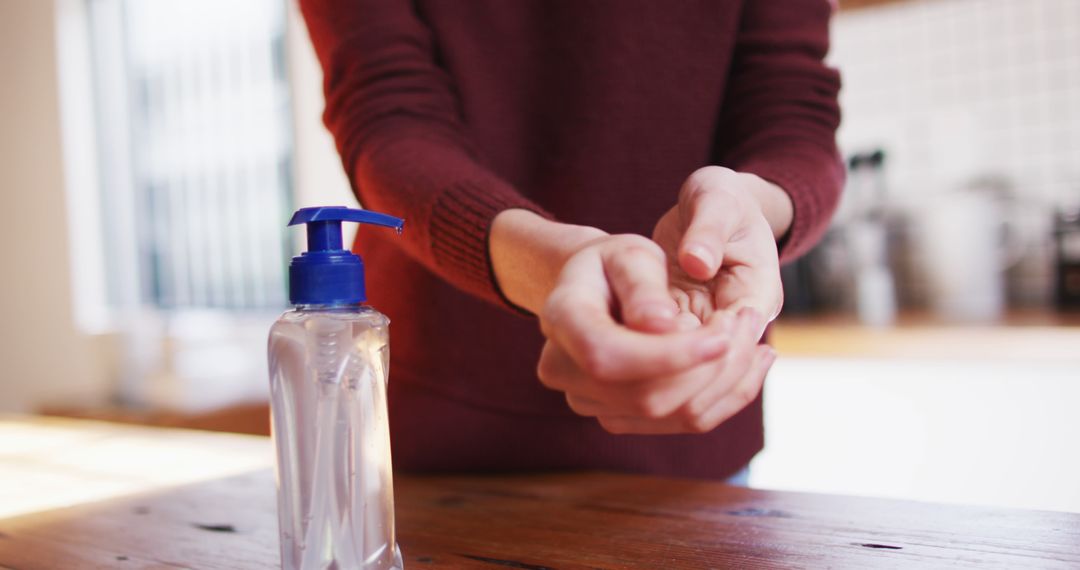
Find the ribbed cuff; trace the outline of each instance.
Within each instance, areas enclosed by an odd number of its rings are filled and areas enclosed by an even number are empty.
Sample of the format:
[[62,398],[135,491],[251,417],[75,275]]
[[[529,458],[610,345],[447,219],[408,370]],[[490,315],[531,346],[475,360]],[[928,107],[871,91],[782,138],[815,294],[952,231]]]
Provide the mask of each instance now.
[[491,225],[496,215],[507,209],[519,208],[529,210],[548,218],[553,217],[534,203],[524,198],[508,187],[489,181],[484,182],[463,181],[444,188],[438,197],[432,210],[430,228],[431,250],[437,264],[448,272],[461,277],[458,285],[471,294],[524,315],[529,314],[510,302],[498,287],[491,262],[488,244]]
[[809,251],[820,239],[828,227],[837,203],[844,177],[843,168],[839,163],[833,164],[808,162],[805,168],[796,168],[792,166],[802,161],[787,159],[782,161],[752,160],[734,168],[739,171],[751,173],[777,185],[789,195],[793,205],[792,225],[778,243],[781,264],[790,262]]

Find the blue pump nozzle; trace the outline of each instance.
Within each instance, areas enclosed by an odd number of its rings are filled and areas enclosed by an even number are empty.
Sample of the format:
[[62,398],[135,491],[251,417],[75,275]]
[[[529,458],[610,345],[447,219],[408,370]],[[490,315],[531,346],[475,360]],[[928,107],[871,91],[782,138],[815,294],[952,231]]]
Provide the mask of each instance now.
[[377,225],[393,228],[401,233],[405,220],[381,213],[338,206],[303,208],[295,212],[288,225],[307,224],[308,250],[293,258],[289,266],[290,300],[293,304],[341,305],[360,303],[366,300],[364,281],[364,266],[360,257],[343,248],[341,222],[347,221]]

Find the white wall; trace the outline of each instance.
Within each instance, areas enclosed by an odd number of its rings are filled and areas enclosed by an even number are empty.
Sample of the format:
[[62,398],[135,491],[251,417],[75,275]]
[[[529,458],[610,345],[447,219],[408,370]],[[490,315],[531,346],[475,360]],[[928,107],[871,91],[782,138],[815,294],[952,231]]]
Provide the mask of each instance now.
[[[322,123],[322,115],[324,104],[321,69],[317,60],[305,25],[295,0],[288,0],[287,46],[290,81],[293,100],[295,156],[295,207],[327,205],[345,205],[356,208],[357,202],[350,188],[332,138]],[[350,244],[356,231],[354,224],[345,224],[346,244]]]
[[883,145],[892,152],[893,189],[896,194],[922,196],[987,172],[1009,176],[1024,196],[1051,203],[1080,203],[1080,1],[1067,0],[909,0],[900,3],[840,13],[834,22],[831,61],[842,69],[844,86],[840,96],[845,118],[838,137],[848,153],[867,146]]
[[0,3],[0,149],[0,211],[6,215],[0,222],[0,243],[5,244],[0,292],[4,308],[0,321],[0,411],[30,411],[49,401],[78,401],[84,404],[102,400],[107,392],[102,372],[106,351],[94,350],[93,340],[77,331],[74,323],[59,110],[54,2],[39,0],[5,0]]

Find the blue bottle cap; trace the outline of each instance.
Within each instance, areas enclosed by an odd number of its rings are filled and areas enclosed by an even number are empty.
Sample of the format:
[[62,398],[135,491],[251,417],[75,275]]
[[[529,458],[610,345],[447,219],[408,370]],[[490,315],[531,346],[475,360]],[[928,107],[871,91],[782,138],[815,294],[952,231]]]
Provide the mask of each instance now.
[[366,300],[364,281],[364,266],[361,258],[343,247],[342,241],[341,222],[347,221],[377,225],[394,228],[400,235],[405,220],[381,213],[338,206],[303,208],[295,212],[288,225],[307,224],[308,250],[292,259],[289,269],[289,282],[290,302],[294,304],[335,305],[357,304]]

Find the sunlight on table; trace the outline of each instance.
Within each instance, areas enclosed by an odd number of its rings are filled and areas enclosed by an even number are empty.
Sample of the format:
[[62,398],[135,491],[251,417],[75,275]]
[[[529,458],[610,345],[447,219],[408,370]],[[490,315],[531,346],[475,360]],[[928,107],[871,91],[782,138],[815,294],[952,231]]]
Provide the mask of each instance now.
[[273,466],[273,452],[268,438],[182,430],[168,430],[95,422],[24,416],[0,416],[0,519],[17,515],[64,507],[232,475]]

